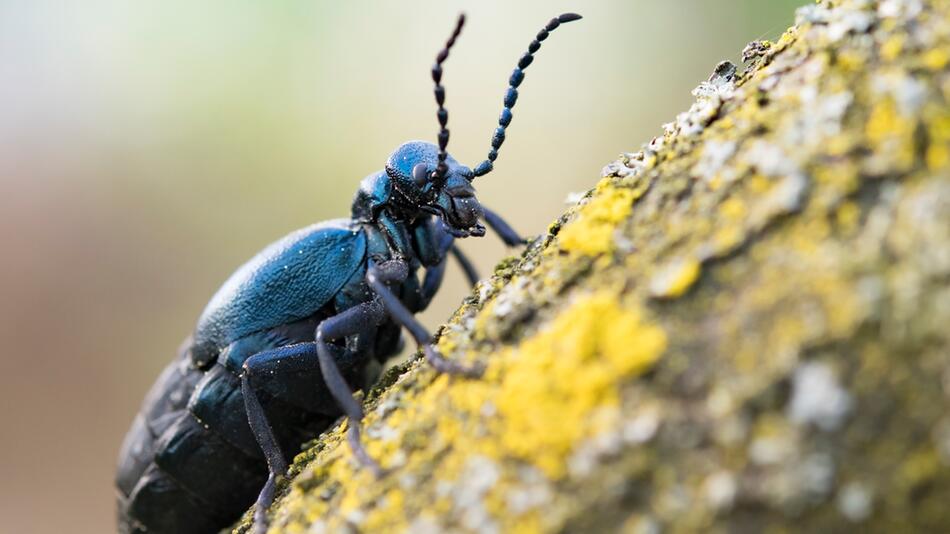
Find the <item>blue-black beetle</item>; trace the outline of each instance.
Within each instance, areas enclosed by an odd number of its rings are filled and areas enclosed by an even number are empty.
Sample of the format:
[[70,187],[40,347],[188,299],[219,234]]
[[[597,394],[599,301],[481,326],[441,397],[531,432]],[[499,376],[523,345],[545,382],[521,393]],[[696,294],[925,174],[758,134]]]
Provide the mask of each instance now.
[[[412,315],[426,308],[441,284],[449,252],[457,258],[474,285],[478,275],[453,243],[455,238],[485,235],[482,219],[511,247],[525,242],[499,216],[479,205],[471,181],[491,171],[509,124],[525,71],[542,43],[557,26],[582,17],[568,12],[553,19],[535,36],[512,74],[487,159],[471,170],[446,153],[449,135],[441,68],[464,24],[463,14],[431,70],[440,126],[437,145],[420,141],[406,142],[389,157],[384,170],[364,178],[352,205],[351,218],[323,222],[295,232],[269,246],[235,272],[216,293],[199,318],[196,329],[152,387],[121,448],[117,474],[120,533],[210,533],[230,525],[256,500],[255,531],[266,529],[266,510],[274,498],[275,484],[302,443],[328,428],[342,414],[349,419],[348,441],[360,463],[380,475],[382,471],[360,443],[361,406],[351,392],[373,383],[383,362],[399,350],[401,327],[406,327],[431,364],[441,372],[477,377],[481,370],[446,360],[431,346],[429,333]],[[416,275],[425,269],[421,283]]]

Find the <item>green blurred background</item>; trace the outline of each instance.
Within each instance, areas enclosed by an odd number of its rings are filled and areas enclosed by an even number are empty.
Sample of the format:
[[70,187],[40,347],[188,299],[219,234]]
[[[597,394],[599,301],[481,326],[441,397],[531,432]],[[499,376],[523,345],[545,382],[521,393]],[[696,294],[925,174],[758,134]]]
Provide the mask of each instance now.
[[[531,38],[553,14],[580,11],[586,19],[560,29],[546,42],[528,73],[496,171],[476,183],[481,201],[506,215],[523,234],[539,234],[563,208],[566,195],[592,187],[603,165],[648,140],[693,101],[689,91],[723,58],[735,61],[748,40],[777,37],[791,23],[798,0],[553,1],[405,2],[90,0],[70,2],[3,0],[0,4],[0,480],[0,532],[108,532],[113,530],[113,468],[119,444],[148,386],[172,356],[211,294],[230,272],[269,241],[316,220],[345,216],[359,180],[382,166],[390,151],[407,139],[433,139],[437,128],[428,69],[460,10],[467,11],[470,21],[445,70],[453,155],[472,166],[485,156],[509,73]],[[432,327],[446,317],[468,291],[458,269],[452,266],[441,294],[422,320]],[[485,273],[508,252],[491,236],[463,244]]]

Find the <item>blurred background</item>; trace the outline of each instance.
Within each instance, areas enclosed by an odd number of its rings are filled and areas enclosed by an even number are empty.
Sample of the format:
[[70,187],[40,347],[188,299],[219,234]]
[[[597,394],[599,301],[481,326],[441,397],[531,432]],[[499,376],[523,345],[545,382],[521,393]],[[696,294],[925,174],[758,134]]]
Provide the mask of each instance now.
[[[739,53],[748,40],[778,37],[792,21],[797,0],[554,1],[402,2],[115,0],[1,0],[0,7],[0,444],[0,532],[114,532],[113,471],[119,444],[147,388],[170,359],[214,290],[232,271],[270,241],[317,220],[346,216],[360,179],[383,166],[388,154],[404,140],[434,139],[437,128],[429,68],[460,10],[467,11],[469,22],[444,71],[454,157],[472,166],[485,157],[510,71],[536,32],[556,13],[577,10],[586,18],[554,32],[530,68],[495,172],[476,182],[482,202],[504,214],[522,234],[540,234],[563,208],[566,195],[593,187],[603,165],[662,132],[660,126],[691,105],[690,91],[724,58],[739,63]],[[469,291],[454,264],[435,303],[422,319],[430,328],[439,324]],[[508,251],[490,236],[462,244],[486,274]]]

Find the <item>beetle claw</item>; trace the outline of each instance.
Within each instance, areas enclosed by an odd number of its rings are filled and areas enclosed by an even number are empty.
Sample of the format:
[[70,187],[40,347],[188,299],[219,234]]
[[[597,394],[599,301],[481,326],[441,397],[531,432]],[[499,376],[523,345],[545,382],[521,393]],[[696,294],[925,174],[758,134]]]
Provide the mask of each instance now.
[[471,365],[467,365],[459,362],[447,359],[431,345],[426,345],[424,349],[425,356],[430,365],[438,372],[441,373],[475,379],[482,377],[485,370],[485,366],[477,362]]

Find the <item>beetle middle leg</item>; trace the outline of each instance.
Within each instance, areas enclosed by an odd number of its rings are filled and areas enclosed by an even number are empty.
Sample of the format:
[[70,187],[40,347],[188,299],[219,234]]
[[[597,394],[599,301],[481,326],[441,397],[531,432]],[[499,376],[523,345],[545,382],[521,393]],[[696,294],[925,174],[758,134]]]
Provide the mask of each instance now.
[[387,285],[388,281],[405,279],[408,272],[408,265],[403,260],[391,260],[379,264],[371,262],[367,271],[366,280],[369,286],[380,299],[390,317],[409,331],[419,347],[424,353],[427,360],[438,372],[475,378],[480,377],[484,371],[483,367],[479,365],[468,366],[455,361],[448,360],[435,349],[431,342],[432,337],[425,328],[403,304]]

